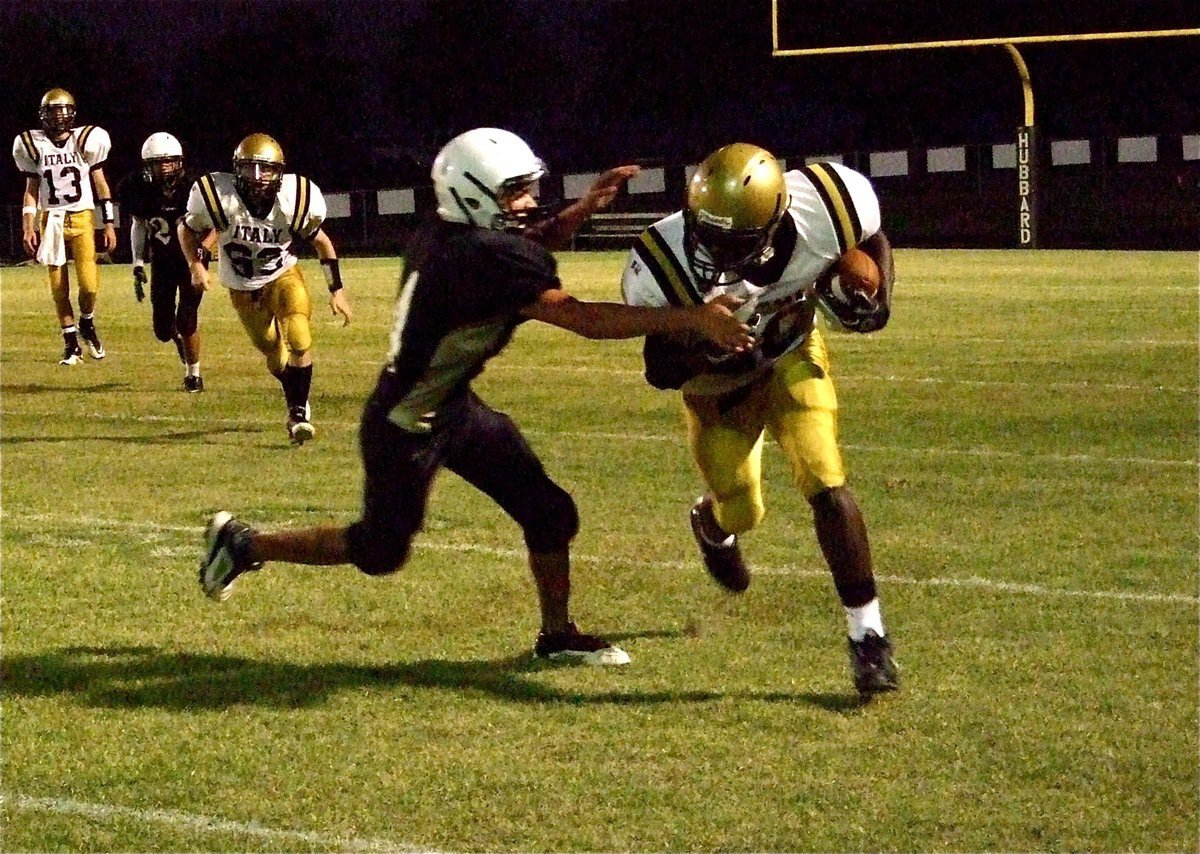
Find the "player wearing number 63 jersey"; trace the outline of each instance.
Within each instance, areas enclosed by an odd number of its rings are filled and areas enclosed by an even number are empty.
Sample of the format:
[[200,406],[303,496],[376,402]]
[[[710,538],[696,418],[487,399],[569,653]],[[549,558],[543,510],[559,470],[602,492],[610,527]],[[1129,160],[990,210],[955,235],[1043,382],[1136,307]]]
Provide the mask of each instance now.
[[[785,455],[793,478],[812,508],[817,537],[848,619],[852,675],[857,689],[865,695],[897,688],[897,672],[880,614],[865,523],[846,480],[837,440],[837,402],[824,340],[813,322],[818,308],[832,316],[836,326],[861,333],[881,329],[888,321],[892,283],[892,250],[880,227],[880,205],[866,177],[835,163],[814,163],[784,174],[774,156],[757,146],[739,143],[720,148],[701,163],[689,182],[686,208],[649,226],[632,250],[621,282],[626,301],[634,305],[697,305],[726,294],[742,301],[737,313],[751,328],[757,345],[746,354],[719,354],[697,341],[665,336],[648,336],[644,350],[647,380],[657,388],[681,388],[689,446],[707,489],[691,509],[690,522],[707,570],[727,591],[742,592],[751,580],[741,555],[739,539],[763,519],[761,460],[764,432],[770,432]],[[871,255],[883,274],[877,297],[848,302],[818,284],[843,254],[856,246]]]
[[[75,126],[76,102],[69,92],[55,87],[43,96],[39,111],[41,128],[27,130],[15,137],[12,151],[15,164],[26,178],[22,211],[22,243],[27,254],[48,267],[50,287],[64,341],[63,366],[81,363],[80,334],[94,360],[106,356],[93,320],[99,285],[96,257],[94,208],[99,207],[102,214],[105,252],[115,249],[114,209],[103,166],[110,152],[110,137],[104,129],[93,125]],[[68,256],[73,259],[78,283],[79,328],[77,332],[66,263]]]
[[268,369],[281,383],[288,411],[287,427],[290,440],[299,445],[316,436],[310,420],[309,396],[313,369],[310,295],[292,247],[296,238],[311,244],[320,258],[330,293],[329,304],[333,314],[349,324],[352,312],[343,289],[334,245],[321,227],[327,210],[319,188],[304,176],[284,172],[285,161],[281,146],[267,134],[255,133],[243,139],[234,152],[232,173],[207,173],[191,186],[186,213],[178,229],[181,248],[190,265],[192,285],[206,291],[210,276],[201,256],[201,241],[215,231],[219,248],[219,278],[230,292],[233,306],[256,348],[265,356]]

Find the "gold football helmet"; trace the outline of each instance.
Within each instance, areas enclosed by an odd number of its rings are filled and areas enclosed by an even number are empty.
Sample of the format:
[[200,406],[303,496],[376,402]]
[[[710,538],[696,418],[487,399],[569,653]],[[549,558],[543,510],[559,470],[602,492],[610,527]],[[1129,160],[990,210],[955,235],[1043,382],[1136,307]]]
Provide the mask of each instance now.
[[45,93],[40,101],[39,117],[44,133],[53,138],[61,138],[73,128],[76,112],[76,105],[73,96],[63,88],[53,88]]
[[252,214],[260,218],[266,215],[272,206],[281,184],[285,165],[285,159],[282,149],[275,139],[265,133],[254,133],[244,138],[235,149],[233,160],[236,189],[246,203]]
[[728,274],[740,276],[742,271],[766,259],[775,231],[788,206],[789,199],[782,171],[773,155],[760,147],[745,143],[735,143],[716,150],[698,166],[689,183],[685,212],[685,252],[698,283],[712,287]]

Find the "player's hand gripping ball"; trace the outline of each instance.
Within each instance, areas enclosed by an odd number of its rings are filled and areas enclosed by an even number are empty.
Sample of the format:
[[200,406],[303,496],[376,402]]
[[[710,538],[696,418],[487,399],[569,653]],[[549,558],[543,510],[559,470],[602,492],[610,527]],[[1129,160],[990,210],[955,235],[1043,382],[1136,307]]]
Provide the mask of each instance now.
[[840,302],[851,305],[865,301],[872,302],[881,284],[882,277],[880,269],[873,258],[866,252],[857,248],[852,248],[842,255],[833,267],[828,286],[831,295]]

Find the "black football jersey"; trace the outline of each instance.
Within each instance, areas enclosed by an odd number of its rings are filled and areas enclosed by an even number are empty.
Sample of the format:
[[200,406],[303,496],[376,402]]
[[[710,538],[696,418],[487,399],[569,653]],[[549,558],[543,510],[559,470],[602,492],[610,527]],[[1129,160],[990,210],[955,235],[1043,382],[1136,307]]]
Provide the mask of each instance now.
[[416,234],[407,254],[397,298],[388,359],[375,395],[377,404],[384,405],[392,422],[410,431],[427,431],[444,403],[462,392],[488,361],[508,344],[517,326],[524,320],[519,311],[536,301],[545,290],[561,287],[554,258],[544,247],[518,235],[436,220]]
[[152,260],[156,266],[165,262],[173,266],[177,261],[186,268],[178,241],[176,229],[179,220],[186,212],[189,192],[194,176],[186,175],[177,181],[170,193],[165,194],[139,171],[128,174],[117,187],[117,200],[123,213],[144,220],[147,230],[147,242]]

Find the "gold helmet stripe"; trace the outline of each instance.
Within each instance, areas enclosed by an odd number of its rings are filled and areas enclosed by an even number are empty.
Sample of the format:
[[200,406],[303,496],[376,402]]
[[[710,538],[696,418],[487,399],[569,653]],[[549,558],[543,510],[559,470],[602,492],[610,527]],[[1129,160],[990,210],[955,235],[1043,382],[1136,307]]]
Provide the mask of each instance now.
[[860,243],[862,234],[861,223],[849,192],[841,178],[833,168],[824,163],[812,163],[799,170],[805,174],[816,189],[822,200],[833,223],[841,254]]
[[27,155],[34,163],[38,163],[40,158],[32,137],[32,131],[26,130],[20,134],[20,138],[26,150]]
[[646,265],[669,303],[675,306],[685,306],[702,304],[703,299],[693,284],[676,256],[670,250],[665,240],[655,226],[650,226],[640,237],[635,247],[636,252]]
[[295,207],[291,223],[291,232],[305,239],[310,239],[311,235],[305,233],[301,230],[307,221],[311,202],[310,182],[306,177],[297,175]]
[[207,173],[200,177],[197,183],[200,188],[202,198],[208,211],[213,224],[217,231],[224,232],[229,228],[229,222],[221,204],[211,174]]

